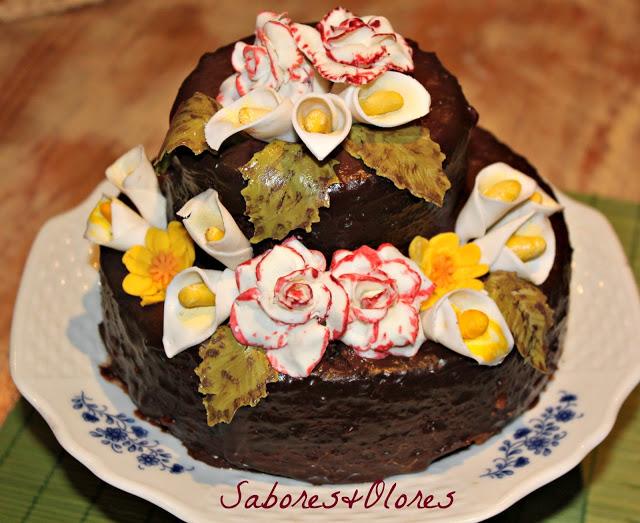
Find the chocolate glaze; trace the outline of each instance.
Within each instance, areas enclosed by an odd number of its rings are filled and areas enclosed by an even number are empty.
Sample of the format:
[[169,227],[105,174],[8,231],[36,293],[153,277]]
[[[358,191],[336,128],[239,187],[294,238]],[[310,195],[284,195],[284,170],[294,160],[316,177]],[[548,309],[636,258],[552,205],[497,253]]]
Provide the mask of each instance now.
[[[163,304],[140,308],[138,299],[124,293],[121,286],[125,273],[121,253],[108,249],[101,249],[102,304],[104,315],[103,337],[111,360],[111,372],[121,380],[141,413],[179,438],[194,457],[215,466],[255,470],[318,483],[369,481],[395,474],[422,470],[435,459],[476,442],[482,442],[533,403],[549,378],[526,365],[515,349],[499,367],[482,366],[435,343],[427,341],[414,358],[389,357],[378,361],[363,360],[340,342],[331,343],[324,358],[308,378],[298,379],[287,377],[268,385],[268,396],[255,407],[239,409],[231,423],[208,428],[194,369],[200,362],[195,346],[168,360],[161,346]],[[555,368],[562,343],[568,304],[571,250],[562,212],[551,217],[557,243],[556,263],[542,288],[554,310],[555,325],[548,337],[550,367]],[[460,187],[460,200],[451,204],[457,208],[465,199],[479,169],[490,163],[501,160],[534,177],[552,195],[551,189],[541,180],[533,167],[486,131],[474,127],[470,134],[468,172]],[[380,212],[374,221],[364,223],[384,235],[393,229],[389,216]]]
[[[414,42],[410,42],[414,52],[415,76],[428,90],[432,99],[430,112],[426,116],[415,122],[428,128],[432,137],[440,146],[446,157],[444,168],[452,186],[447,193],[442,208],[395,188],[392,182],[375,174],[359,160],[352,157],[340,146],[327,158],[337,160],[336,174],[341,181],[330,188],[330,209],[320,208],[320,221],[314,224],[310,233],[300,230],[294,231],[308,247],[320,250],[327,256],[339,248],[354,249],[365,244],[376,247],[383,242],[389,242],[404,250],[415,235],[430,236],[453,228],[466,170],[466,154],[469,132],[477,120],[477,113],[467,102],[455,77],[444,68],[434,53],[422,52]],[[246,184],[237,168],[248,162],[254,153],[262,149],[264,144],[243,134],[232,137],[222,145],[219,156],[206,152],[196,158],[187,148],[178,149],[163,186],[169,198],[171,210],[176,211],[191,197],[211,187],[218,191],[222,202],[234,217],[247,237],[253,236],[253,226],[244,214],[245,202],[240,192]],[[214,97],[222,81],[233,72],[230,60],[233,44],[202,56],[196,68],[183,82],[173,106],[172,115],[182,101],[199,91]],[[265,241],[256,246],[256,253],[272,246],[273,242]]]

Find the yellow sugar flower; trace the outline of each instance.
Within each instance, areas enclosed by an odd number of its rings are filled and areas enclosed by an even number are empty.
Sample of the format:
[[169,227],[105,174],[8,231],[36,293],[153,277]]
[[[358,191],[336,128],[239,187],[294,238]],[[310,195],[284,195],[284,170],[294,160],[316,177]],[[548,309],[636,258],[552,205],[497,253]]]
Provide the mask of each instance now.
[[122,285],[125,292],[131,295],[141,297],[141,305],[143,306],[164,301],[167,287],[176,274],[193,265],[195,257],[195,252],[192,240],[181,223],[173,220],[168,225],[167,230],[159,229],[152,227],[147,231],[144,246],[137,245],[126,251],[123,257],[123,261],[129,273],[124,279]]
[[443,295],[455,289],[466,288],[476,290],[481,290],[485,287],[478,278],[488,273],[488,265],[480,263],[481,252],[478,246],[474,244],[461,245],[458,237],[454,232],[440,233],[429,240],[417,235],[412,241],[409,247],[409,255],[420,267],[424,273],[435,285],[435,290],[428,300],[423,303],[422,309],[426,309],[432,305]]

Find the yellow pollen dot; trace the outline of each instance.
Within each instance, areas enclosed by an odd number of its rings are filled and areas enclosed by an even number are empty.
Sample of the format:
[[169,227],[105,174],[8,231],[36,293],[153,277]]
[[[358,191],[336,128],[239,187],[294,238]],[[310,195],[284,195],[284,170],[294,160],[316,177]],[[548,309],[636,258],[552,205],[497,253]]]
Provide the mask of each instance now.
[[244,107],[239,110],[238,115],[238,119],[240,124],[244,125],[253,122],[271,112],[271,110],[267,108],[255,107]]
[[545,239],[540,236],[526,236],[514,235],[506,242],[506,246],[510,249],[525,263],[539,257],[546,251],[547,245]]
[[380,90],[373,93],[365,99],[360,100],[360,104],[366,115],[375,116],[389,113],[401,109],[404,104],[404,100],[401,94],[396,91],[388,90]]
[[458,316],[458,320],[461,334],[464,339],[474,339],[484,334],[489,326],[489,318],[484,312],[474,309],[467,309]]
[[221,240],[224,237],[225,233],[223,230],[215,226],[212,226],[207,228],[205,232],[205,239],[209,242],[213,242]]
[[543,203],[543,198],[541,193],[537,191],[535,192],[534,192],[530,198],[530,200],[534,202],[534,203],[541,204]]
[[327,134],[332,131],[332,119],[329,113],[319,108],[317,108],[310,111],[303,119],[302,123],[304,128],[307,132]]
[[179,291],[178,298],[181,305],[186,308],[195,308],[200,307],[215,306],[215,294],[203,283],[194,283],[183,288]]
[[112,221],[112,217],[111,200],[109,200],[101,203],[100,202],[99,208],[100,212],[109,223],[113,222]]
[[180,268],[179,260],[175,257],[173,253],[164,251],[156,254],[152,259],[148,272],[154,282],[160,284],[162,288],[166,288],[175,275],[179,272]]
[[506,202],[513,202],[519,197],[522,188],[520,183],[516,180],[503,180],[495,184],[488,188],[483,192],[486,197]]

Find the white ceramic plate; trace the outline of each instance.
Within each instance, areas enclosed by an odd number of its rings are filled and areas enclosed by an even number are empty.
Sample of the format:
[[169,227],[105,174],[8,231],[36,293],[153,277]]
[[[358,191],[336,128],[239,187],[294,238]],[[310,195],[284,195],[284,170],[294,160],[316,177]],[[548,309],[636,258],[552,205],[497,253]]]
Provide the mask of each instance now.
[[[312,486],[292,480],[261,474],[213,468],[191,459],[177,439],[134,417],[134,405],[120,388],[102,379],[97,366],[107,358],[96,327],[100,320],[98,274],[89,264],[90,246],[81,238],[86,217],[99,194],[110,190],[104,183],[81,206],[48,222],[39,233],[27,261],[15,309],[11,338],[11,369],[18,388],[48,422],[62,446],[103,480],[152,502],[183,519],[194,522],[263,520],[286,517],[328,521],[349,519],[370,521],[402,517],[403,521],[433,520],[478,521],[499,513],[529,493],[571,469],[609,433],[622,402],[640,379],[640,357],[636,330],[640,322],[640,304],[633,276],[611,226],[599,213],[563,196],[575,253],[568,334],[559,369],[536,406],[481,446],[474,446],[437,462],[425,472],[387,479],[379,503],[365,509],[363,498],[350,509],[341,496],[366,495],[371,485]],[[275,496],[286,506],[289,494],[296,500],[306,491],[308,505],[313,494],[329,508],[304,509],[301,502],[284,510],[244,509],[249,494],[257,494],[264,503],[276,480]],[[417,509],[415,503],[405,508],[385,508],[384,503],[394,481],[397,485],[388,499],[387,506],[401,505],[414,498],[418,491],[435,496],[430,504],[450,505],[447,493],[455,491],[450,508]],[[238,481],[249,480],[240,487],[244,502],[234,509],[223,508],[238,502]]]

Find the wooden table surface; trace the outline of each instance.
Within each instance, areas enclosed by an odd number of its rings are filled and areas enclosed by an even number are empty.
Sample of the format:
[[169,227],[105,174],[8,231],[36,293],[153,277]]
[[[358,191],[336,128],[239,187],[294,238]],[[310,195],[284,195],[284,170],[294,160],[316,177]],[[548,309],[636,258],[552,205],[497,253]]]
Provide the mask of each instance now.
[[[202,53],[252,32],[256,13],[264,7],[288,12],[295,21],[319,19],[336,1],[292,2],[223,1],[209,2],[154,0],[126,1],[108,0],[104,3],[64,13],[2,24],[0,30],[0,236],[6,273],[0,280],[0,422],[17,396],[8,374],[7,355],[12,310],[22,268],[34,236],[47,219],[80,203],[103,177],[105,166],[135,143],[143,143],[152,154],[157,151],[166,129],[169,109],[179,85]],[[478,109],[483,124],[532,161],[540,171],[560,188],[640,201],[640,30],[640,4],[639,0],[503,1],[413,1],[350,1],[346,5],[359,14],[387,15],[399,32],[417,40],[423,48],[436,51],[446,66],[458,77],[470,102]]]

